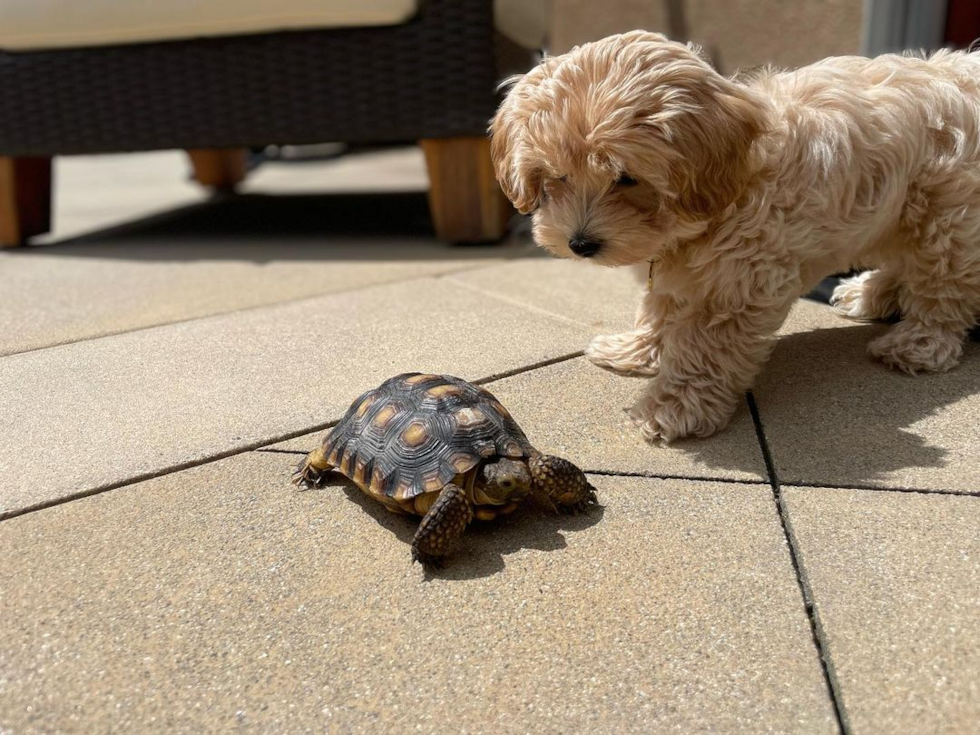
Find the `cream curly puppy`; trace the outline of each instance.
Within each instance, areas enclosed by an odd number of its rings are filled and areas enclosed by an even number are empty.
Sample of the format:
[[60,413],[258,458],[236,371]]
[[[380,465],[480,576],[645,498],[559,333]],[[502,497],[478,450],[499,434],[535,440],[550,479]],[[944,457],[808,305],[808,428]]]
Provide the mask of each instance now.
[[557,256],[584,258],[604,266],[635,265],[652,284],[643,297],[632,332],[595,338],[586,353],[594,363],[612,370],[653,377],[631,414],[647,438],[667,441],[690,435],[707,436],[724,426],[771,351],[773,338],[795,300],[827,275],[858,267],[871,270],[842,284],[833,295],[837,310],[856,319],[902,318],[869,346],[873,355],[904,372],[944,371],[956,366],[966,334],[980,314],[980,54],[940,51],[930,57],[889,55],[877,58],[835,57],[795,71],[765,70],[743,80],[722,77],[690,46],[640,31],[610,37],[548,59],[513,84],[491,126],[493,160],[502,188],[522,213],[532,212],[535,241]]

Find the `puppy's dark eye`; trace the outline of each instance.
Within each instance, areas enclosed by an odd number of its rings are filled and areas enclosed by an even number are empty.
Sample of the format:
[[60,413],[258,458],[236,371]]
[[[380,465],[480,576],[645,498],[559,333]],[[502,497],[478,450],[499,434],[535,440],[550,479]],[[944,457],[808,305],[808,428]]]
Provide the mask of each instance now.
[[616,183],[617,186],[628,187],[636,186],[638,184],[637,180],[636,180],[627,174],[623,173],[619,178]]
[[567,175],[563,175],[563,176],[558,177],[558,181],[562,182],[563,183],[567,183]]

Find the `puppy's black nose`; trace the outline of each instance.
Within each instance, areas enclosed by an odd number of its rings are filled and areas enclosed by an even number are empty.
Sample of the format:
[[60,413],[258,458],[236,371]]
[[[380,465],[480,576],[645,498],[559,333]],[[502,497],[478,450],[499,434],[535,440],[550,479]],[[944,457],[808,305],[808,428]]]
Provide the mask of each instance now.
[[569,241],[569,249],[575,254],[581,257],[588,258],[593,256],[603,247],[600,243],[579,238],[575,238]]

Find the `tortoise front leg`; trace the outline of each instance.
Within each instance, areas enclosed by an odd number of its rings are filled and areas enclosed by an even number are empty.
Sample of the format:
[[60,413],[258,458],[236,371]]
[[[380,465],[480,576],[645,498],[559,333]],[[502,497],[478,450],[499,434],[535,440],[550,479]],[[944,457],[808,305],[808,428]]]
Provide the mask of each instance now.
[[321,487],[327,475],[334,467],[327,459],[322,449],[318,448],[309,453],[297,466],[292,474],[292,483],[302,488]]
[[562,513],[575,514],[586,511],[590,505],[597,504],[596,490],[589,482],[585,473],[570,461],[560,457],[536,454],[529,459],[529,469],[534,482],[534,488],[548,497],[557,510]]
[[467,526],[473,520],[473,509],[462,488],[450,483],[442,491],[422,520],[414,537],[412,545],[412,560],[425,564],[439,565],[441,558],[447,554],[453,544],[464,532]]

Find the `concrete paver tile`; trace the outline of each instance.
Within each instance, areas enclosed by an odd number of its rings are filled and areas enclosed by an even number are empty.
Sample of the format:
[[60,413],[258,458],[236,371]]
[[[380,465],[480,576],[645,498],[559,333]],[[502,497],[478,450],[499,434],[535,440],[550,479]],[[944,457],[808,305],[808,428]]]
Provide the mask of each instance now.
[[410,561],[408,543],[417,521],[388,513],[356,491],[335,487],[297,493],[288,484],[290,456],[253,452],[4,521],[0,535],[2,611],[0,714],[3,729],[208,731],[249,725],[262,730],[421,731],[490,729],[497,732],[620,731],[630,730],[832,732],[836,722],[770,491],[759,486],[595,477],[603,507],[584,517],[555,516],[533,507],[471,532],[447,569],[427,576]]
[[[582,357],[542,367],[489,383],[485,387],[502,401],[540,451],[564,456],[588,471],[753,481],[766,481],[765,465],[748,408],[742,406],[727,429],[707,439],[679,441],[666,446],[647,443],[624,412],[643,389],[644,379],[618,376],[597,368]],[[275,449],[306,451],[312,449],[324,432],[317,432],[274,444]]]
[[0,514],[167,469],[319,425],[342,414],[354,396],[393,374],[410,370],[452,372],[473,380],[577,351],[587,330],[436,279],[422,279],[125,334],[0,358]]
[[53,232],[33,240],[39,243],[50,243],[116,224],[129,219],[144,217],[166,210],[203,201],[208,197],[208,192],[190,179],[190,164],[183,151],[155,151],[114,155],[59,156],[53,160]]
[[980,498],[918,493],[817,488],[784,488],[783,493],[791,530],[798,544],[801,567],[815,604],[829,666],[843,705],[843,716],[854,733],[975,733],[980,722]]
[[0,313],[0,355],[35,349],[248,308],[345,291],[398,280],[407,280],[496,262],[514,250],[509,246],[457,249],[427,240],[396,242],[379,238],[360,242],[318,242],[311,239],[274,242],[272,238],[234,245],[199,237],[181,239],[179,243],[143,243],[132,249],[124,239],[110,244],[79,244],[0,253],[0,273],[5,307]]
[[521,260],[454,275],[454,279],[522,304],[528,305],[589,326],[597,333],[615,333],[630,330],[642,292],[641,283],[630,268],[604,268],[580,262],[544,257]]
[[251,173],[242,189],[247,196],[210,199],[206,191],[189,179],[190,167],[186,154],[176,151],[104,156],[63,157],[56,160],[55,227],[51,234],[35,240],[44,246],[0,251],[0,286],[5,306],[0,312],[0,355],[251,307],[498,262],[533,250],[529,244],[458,248],[437,241],[433,235],[425,192],[428,183],[420,149],[409,147],[322,160],[265,164]]
[[[57,157],[54,162],[54,230],[35,240],[46,244],[207,199],[210,193],[192,180],[189,159],[183,151],[156,151],[138,153]],[[424,191],[429,187],[424,160],[420,148],[409,146],[344,156],[332,159],[266,163],[250,173],[240,190],[245,193],[274,194],[383,191],[387,192]]]
[[967,492],[980,490],[980,456],[976,453],[980,431],[980,343],[968,342],[960,365],[948,373],[909,377],[873,361],[866,351],[867,343],[888,328],[880,324],[855,324],[837,317],[828,307],[801,301],[789,319],[772,357],[754,390],[780,482],[812,485],[865,486],[950,490]]
[[348,153],[339,157],[329,159],[279,162],[273,161],[267,162],[251,173],[239,189],[246,193],[287,193],[371,191],[427,191],[429,183],[422,149],[416,145],[396,148],[383,148],[375,151]]
[[765,467],[749,411],[743,404],[725,430],[707,439],[677,441],[667,446],[651,444],[645,440],[626,414],[644,388],[648,379],[623,377],[600,369],[582,357],[499,380],[487,386],[511,411],[531,438],[542,451],[567,454],[583,467],[593,470],[648,473],[654,475],[765,481]]

